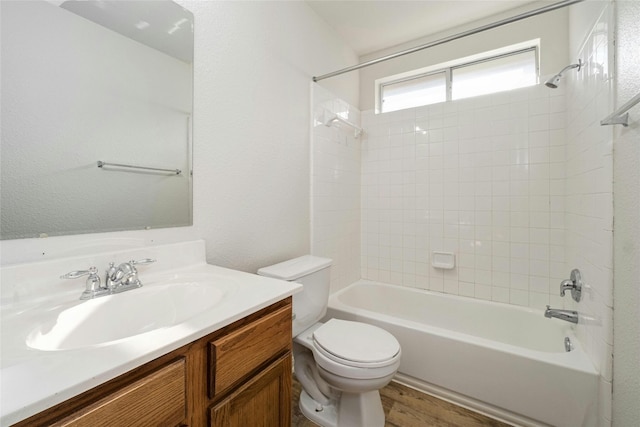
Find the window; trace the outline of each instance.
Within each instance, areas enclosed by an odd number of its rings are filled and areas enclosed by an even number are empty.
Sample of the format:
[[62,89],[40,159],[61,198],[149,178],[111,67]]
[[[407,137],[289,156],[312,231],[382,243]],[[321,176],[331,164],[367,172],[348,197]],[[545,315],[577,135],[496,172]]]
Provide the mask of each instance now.
[[383,112],[392,111],[447,101],[446,78],[446,72],[437,72],[437,73],[422,75],[392,82],[382,85],[383,95]]
[[379,104],[378,111],[384,113],[409,108],[504,91],[534,85],[538,83],[538,62],[537,47],[533,46],[500,53],[493,52],[483,58],[476,57],[463,59],[454,63],[441,64],[428,70],[419,70],[398,76],[393,76],[377,81]]
[[460,99],[508,90],[535,85],[537,81],[536,50],[532,49],[525,51],[519,52],[459,66],[451,69],[452,100]]

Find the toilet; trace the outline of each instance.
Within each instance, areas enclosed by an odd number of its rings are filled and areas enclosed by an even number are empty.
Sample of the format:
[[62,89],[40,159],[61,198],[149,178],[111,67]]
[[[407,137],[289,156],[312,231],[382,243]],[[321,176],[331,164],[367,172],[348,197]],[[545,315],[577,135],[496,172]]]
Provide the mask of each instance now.
[[303,414],[312,421],[324,427],[383,427],[385,420],[379,390],[390,382],[399,367],[401,355],[400,345],[394,336],[383,329],[368,324],[337,319],[331,319],[323,323],[319,322],[326,315],[329,293],[331,259],[306,255],[261,269],[257,273],[262,276],[297,282],[303,285],[303,290],[293,295],[293,340],[294,372],[302,387],[299,406]]

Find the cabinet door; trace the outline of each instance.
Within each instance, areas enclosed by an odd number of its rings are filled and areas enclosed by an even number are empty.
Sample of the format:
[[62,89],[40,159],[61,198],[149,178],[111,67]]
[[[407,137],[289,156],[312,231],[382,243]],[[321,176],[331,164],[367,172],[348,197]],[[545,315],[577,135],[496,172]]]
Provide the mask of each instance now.
[[289,305],[270,313],[228,334],[210,342],[209,349],[210,370],[209,377],[209,397],[212,398],[230,389],[250,376],[250,374],[263,365],[291,347],[292,339],[291,306]]
[[220,403],[210,409],[210,427],[278,427],[291,425],[291,389],[292,383],[291,356],[289,352],[258,374]]
[[186,375],[185,360],[182,358],[109,395],[56,423],[52,426],[59,427],[92,427],[171,426],[177,425],[185,419],[186,411],[185,393]]

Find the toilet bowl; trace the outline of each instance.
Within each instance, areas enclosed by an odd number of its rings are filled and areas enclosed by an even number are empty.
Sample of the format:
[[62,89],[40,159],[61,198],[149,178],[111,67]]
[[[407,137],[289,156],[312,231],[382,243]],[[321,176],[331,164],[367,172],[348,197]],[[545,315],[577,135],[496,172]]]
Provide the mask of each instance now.
[[329,271],[331,260],[308,255],[258,270],[260,275],[298,282],[303,285],[303,291],[293,296],[293,334],[294,372],[302,387],[299,405],[302,412],[307,418],[324,427],[382,427],[386,423],[378,390],[389,383],[399,368],[401,356],[400,345],[393,335],[379,327],[359,322],[331,319],[324,323],[318,322],[326,313],[329,291]]

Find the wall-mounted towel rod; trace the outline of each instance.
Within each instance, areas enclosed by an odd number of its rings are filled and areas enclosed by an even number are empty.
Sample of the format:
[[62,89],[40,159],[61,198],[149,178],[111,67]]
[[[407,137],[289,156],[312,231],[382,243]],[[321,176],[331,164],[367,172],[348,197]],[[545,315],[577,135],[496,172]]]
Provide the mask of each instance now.
[[179,175],[183,172],[179,169],[172,169],[156,168],[139,166],[122,164],[104,162],[99,160],[96,165],[100,168],[104,166],[111,166],[127,168],[156,171],[169,172]]
[[357,138],[362,134],[363,130],[362,128],[351,122],[339,116],[334,114],[327,119],[324,124],[328,127],[331,127],[333,123],[337,121],[346,125],[354,129],[354,137]]
[[640,102],[640,92],[630,100],[610,115],[603,119],[600,123],[602,125],[611,125],[620,124],[626,127],[628,126],[628,120],[629,114],[627,111]]

